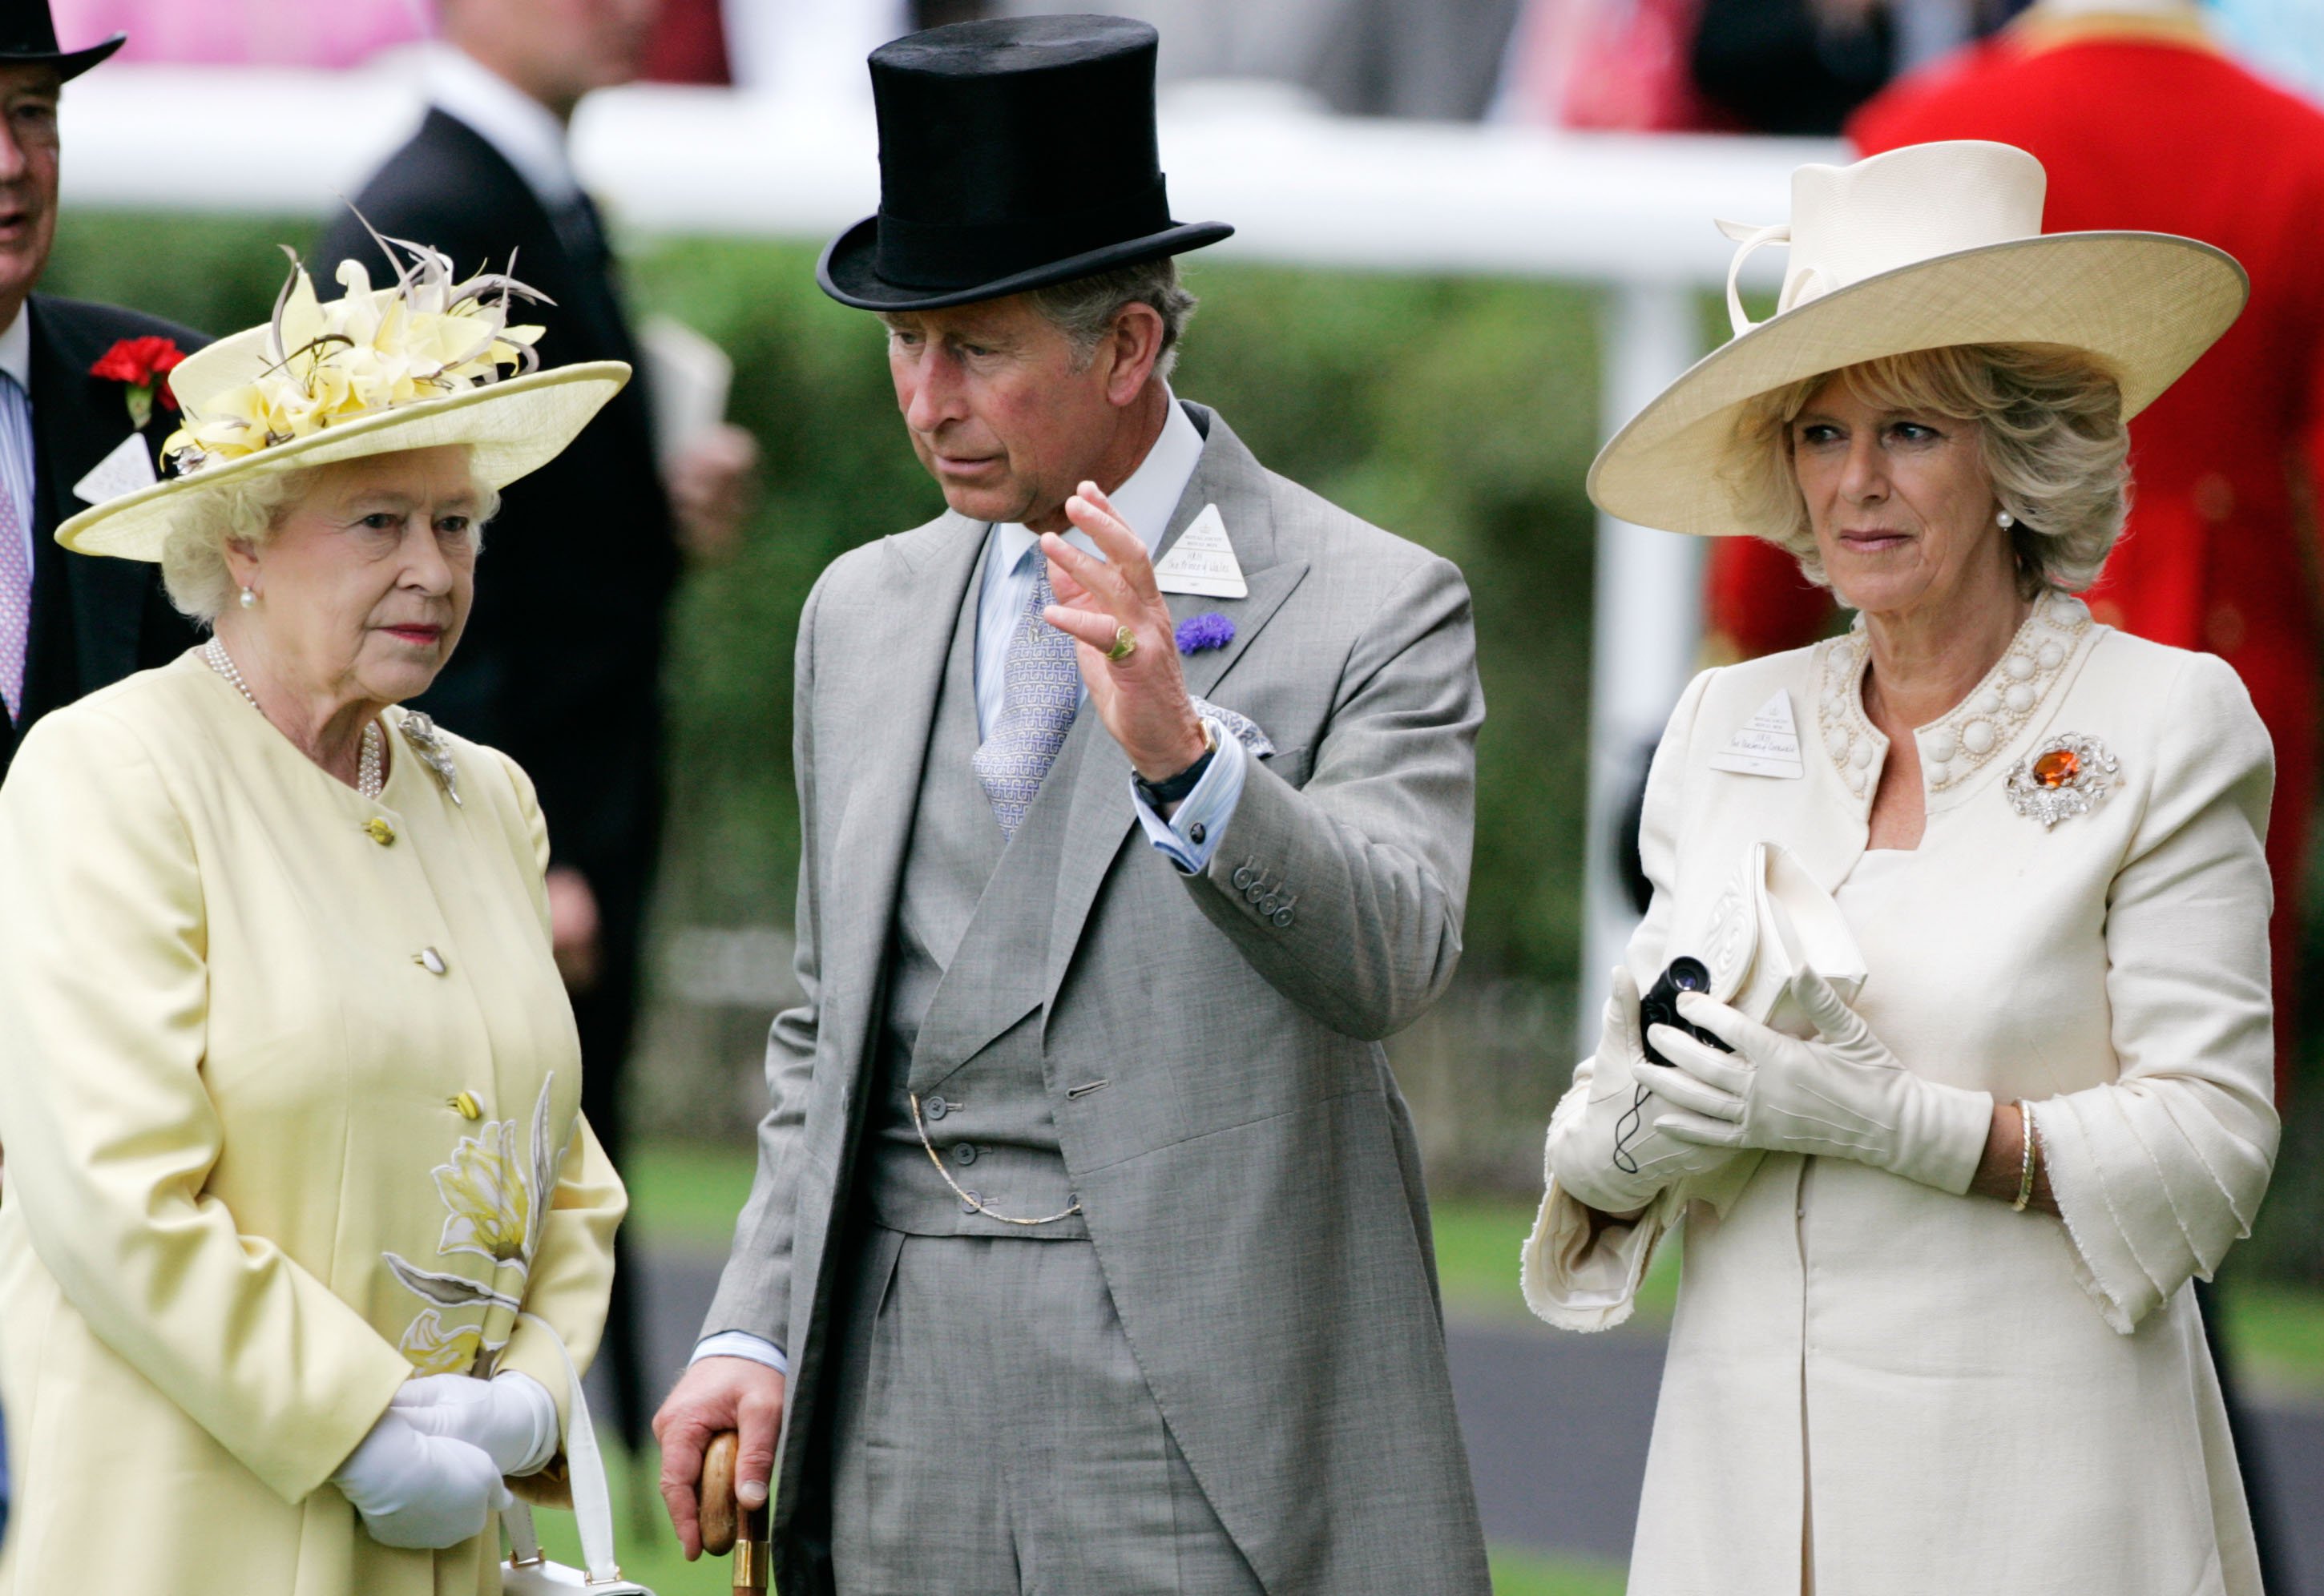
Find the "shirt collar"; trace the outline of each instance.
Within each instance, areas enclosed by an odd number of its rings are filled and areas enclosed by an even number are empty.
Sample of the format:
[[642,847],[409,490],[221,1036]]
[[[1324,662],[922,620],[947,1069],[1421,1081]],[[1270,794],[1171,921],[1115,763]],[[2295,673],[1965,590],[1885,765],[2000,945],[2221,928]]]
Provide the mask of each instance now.
[[431,104],[470,127],[508,161],[544,205],[553,208],[571,202],[580,195],[581,186],[570,161],[566,129],[552,112],[501,77],[456,49],[443,45],[429,51],[424,78]]
[[0,373],[13,379],[23,391],[30,394],[31,336],[29,305],[21,308],[5,330],[0,330]]
[[[1157,548],[1200,461],[1205,439],[1166,384],[1167,418],[1163,430],[1130,477],[1110,496],[1117,513],[1144,542],[1150,555]],[[1013,570],[1027,551],[1037,544],[1038,536],[1019,523],[1005,523],[995,530],[1000,570]],[[1065,532],[1066,540],[1092,554],[1099,552],[1086,534],[1076,529]]]

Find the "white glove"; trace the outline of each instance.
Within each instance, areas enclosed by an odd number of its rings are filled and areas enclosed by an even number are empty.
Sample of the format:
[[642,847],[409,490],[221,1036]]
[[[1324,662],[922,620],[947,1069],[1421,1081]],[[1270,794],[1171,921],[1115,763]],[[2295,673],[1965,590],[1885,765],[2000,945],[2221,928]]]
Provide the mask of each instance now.
[[359,1512],[371,1536],[382,1545],[404,1548],[447,1549],[484,1533],[493,1512],[512,1505],[514,1499],[503,1482],[501,1470],[484,1451],[463,1441],[423,1435],[391,1407],[333,1477],[333,1481]]
[[1685,1176],[1717,1169],[1732,1157],[1729,1149],[1672,1137],[1654,1124],[1655,1105],[1641,1071],[1649,1068],[1639,1035],[1639,991],[1627,968],[1616,967],[1586,1093],[1577,1112],[1572,1107],[1579,1085],[1553,1119],[1548,1148],[1548,1167],[1563,1190],[1588,1206],[1609,1214],[1628,1213],[1646,1206],[1658,1193]]
[[507,1371],[487,1379],[456,1374],[435,1375],[408,1381],[392,1399],[391,1408],[424,1435],[456,1439],[484,1451],[505,1476],[521,1476],[537,1471],[555,1455],[558,1442],[558,1416],[553,1398],[539,1381],[521,1372]]
[[1966,1194],[1984,1153],[1994,1110],[1990,1094],[1924,1080],[1898,1060],[1820,975],[1809,970],[1796,978],[1793,994],[1820,1035],[1803,1041],[1753,1021],[1729,1007],[1695,993],[1678,999],[1683,1018],[1727,1041],[1736,1051],[1728,1056],[1672,1027],[1655,1027],[1654,1046],[1678,1068],[1643,1064],[1637,1073],[1668,1105],[1654,1116],[1658,1130],[1677,1139],[1723,1148],[1750,1148],[1855,1160],[1955,1195]]

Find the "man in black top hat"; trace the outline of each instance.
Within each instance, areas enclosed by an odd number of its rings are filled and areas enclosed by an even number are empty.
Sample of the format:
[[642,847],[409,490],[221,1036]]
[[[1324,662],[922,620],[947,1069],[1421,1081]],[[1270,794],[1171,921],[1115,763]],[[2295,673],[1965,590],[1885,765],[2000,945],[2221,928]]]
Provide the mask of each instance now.
[[1172,219],[1152,120],[1155,32],[1115,18],[1049,16],[936,29],[875,51],[882,205],[823,257],[825,291],[883,318],[899,410],[948,512],[835,561],[808,599],[798,645],[794,737],[804,840],[796,931],[805,1003],[775,1021],[758,1178],[692,1366],[658,1419],[667,1499],[690,1552],[704,1442],[739,1428],[741,1497],[772,1503],[773,1572],[786,1595],[897,1591],[1483,1596],[1489,1575],[1447,1374],[1416,1139],[1379,1043],[1439,996],[1455,966],[1472,830],[1473,740],[1482,716],[1468,595],[1457,569],[1266,471],[1215,411],[1175,399],[1167,380],[1193,304],[1171,259],[1231,229]]
[[[60,51],[45,0],[0,0],[0,774],[4,776],[19,740],[39,716],[143,668],[163,663],[198,641],[194,629],[166,603],[155,565],[70,554],[53,541],[54,528],[88,503],[154,481],[161,441],[176,425],[164,384],[167,366],[208,340],[184,328],[129,310],[34,294],[51,249],[57,219],[60,153],[58,106],[63,85],[111,56],[125,41],[119,35],[86,49]],[[6,1520],[5,1455],[0,1455],[0,1526]]]
[[32,291],[48,262],[57,224],[60,152],[58,106],[63,85],[108,58],[125,41],[120,36],[70,52],[60,49],[45,0],[0,0],[0,773],[4,775],[20,737],[39,716],[141,669],[164,662],[198,641],[193,628],[166,603],[154,566],[69,554],[53,541],[55,527],[87,504],[153,481],[161,440],[177,425],[165,383],[167,367],[208,340],[187,329],[128,309],[55,299]]

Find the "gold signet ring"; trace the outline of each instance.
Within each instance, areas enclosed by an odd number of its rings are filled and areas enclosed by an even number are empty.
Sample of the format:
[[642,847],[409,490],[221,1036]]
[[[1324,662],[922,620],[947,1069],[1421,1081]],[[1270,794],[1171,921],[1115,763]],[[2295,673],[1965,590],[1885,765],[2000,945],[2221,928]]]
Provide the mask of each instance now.
[[1138,641],[1130,627],[1118,624],[1115,641],[1106,656],[1109,661],[1117,664],[1130,658],[1135,651],[1138,646]]

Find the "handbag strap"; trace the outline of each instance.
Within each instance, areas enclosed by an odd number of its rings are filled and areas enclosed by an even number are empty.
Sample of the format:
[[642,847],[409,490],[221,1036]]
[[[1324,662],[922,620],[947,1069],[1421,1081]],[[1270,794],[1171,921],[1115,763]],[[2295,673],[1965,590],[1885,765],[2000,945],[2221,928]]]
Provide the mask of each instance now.
[[556,1348],[568,1375],[568,1414],[564,1438],[572,1497],[587,1580],[593,1584],[619,1581],[622,1576],[614,1557],[613,1529],[607,1478],[590,1416],[581,1378],[560,1336],[545,1320],[528,1311],[519,1316],[542,1333]]
[[521,1566],[537,1564],[544,1560],[530,1506],[521,1499],[500,1510],[502,1525],[510,1545],[512,1565]]

